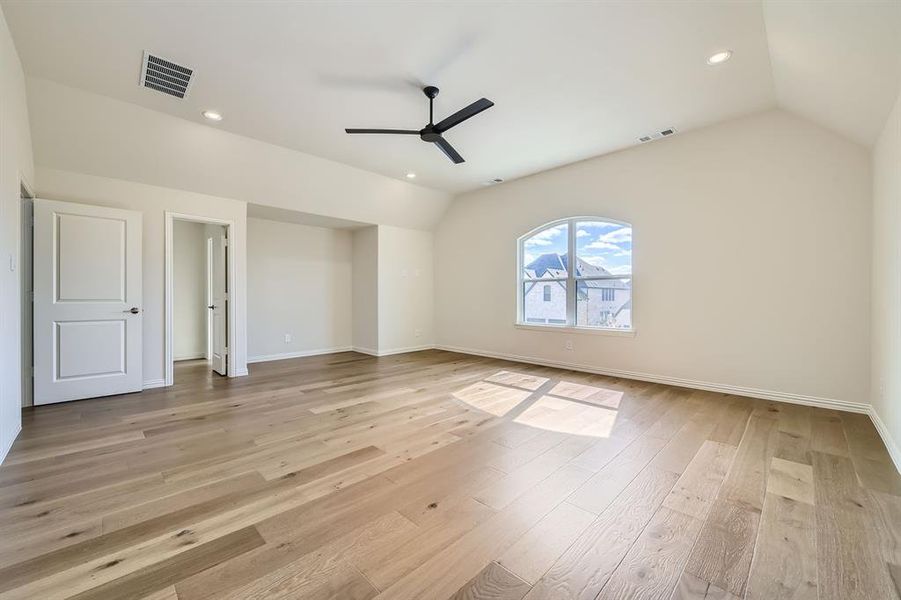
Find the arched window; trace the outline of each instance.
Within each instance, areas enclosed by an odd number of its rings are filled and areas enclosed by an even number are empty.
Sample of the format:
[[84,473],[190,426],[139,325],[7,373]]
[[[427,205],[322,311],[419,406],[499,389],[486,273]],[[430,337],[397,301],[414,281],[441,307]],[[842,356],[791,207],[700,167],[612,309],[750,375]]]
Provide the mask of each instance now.
[[630,224],[603,218],[587,217],[576,217],[546,224],[519,239],[518,322],[524,325],[564,326],[600,329],[632,330],[632,228]]

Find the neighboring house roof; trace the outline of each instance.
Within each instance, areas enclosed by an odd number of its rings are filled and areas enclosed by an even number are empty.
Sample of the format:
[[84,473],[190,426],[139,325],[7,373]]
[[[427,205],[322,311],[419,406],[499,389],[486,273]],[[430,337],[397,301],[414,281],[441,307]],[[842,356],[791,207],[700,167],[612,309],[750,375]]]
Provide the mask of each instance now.
[[[546,279],[563,278],[567,277],[568,259],[568,254],[547,253],[539,256],[524,267],[525,275],[527,279]],[[579,295],[583,298],[587,297],[587,288],[604,288],[631,289],[631,282],[618,279],[604,280],[578,281]],[[576,277],[609,276],[614,275],[604,268],[590,263],[577,257],[576,264]]]

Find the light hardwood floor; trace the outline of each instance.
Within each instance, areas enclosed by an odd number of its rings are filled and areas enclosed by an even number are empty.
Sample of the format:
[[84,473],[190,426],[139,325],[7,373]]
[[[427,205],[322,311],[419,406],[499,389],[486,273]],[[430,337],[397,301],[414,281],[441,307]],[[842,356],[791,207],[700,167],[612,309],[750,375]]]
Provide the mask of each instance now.
[[898,597],[901,583],[901,481],[868,417],[435,351],[379,358],[350,353],[253,365],[250,377],[230,380],[209,375],[201,363],[179,364],[174,388],[27,410],[23,430],[0,473],[0,599],[105,598],[162,600],[296,598],[388,599],[715,598],[872,600]]

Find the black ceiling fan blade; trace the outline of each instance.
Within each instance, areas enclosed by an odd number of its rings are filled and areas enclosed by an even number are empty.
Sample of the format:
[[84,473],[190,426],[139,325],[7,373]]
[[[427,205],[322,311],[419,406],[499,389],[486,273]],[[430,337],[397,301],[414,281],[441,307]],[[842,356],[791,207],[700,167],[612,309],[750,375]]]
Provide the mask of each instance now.
[[446,131],[451,128],[495,105],[493,102],[485,98],[481,98],[464,108],[441,121],[434,126],[434,130],[439,133]]
[[438,140],[434,140],[433,143],[451,160],[456,164],[459,164],[465,162],[463,158],[453,147],[448,141],[443,138],[439,138]]
[[362,129],[346,128],[345,131],[349,134],[390,134],[413,135],[419,135],[421,131],[415,130],[385,129]]

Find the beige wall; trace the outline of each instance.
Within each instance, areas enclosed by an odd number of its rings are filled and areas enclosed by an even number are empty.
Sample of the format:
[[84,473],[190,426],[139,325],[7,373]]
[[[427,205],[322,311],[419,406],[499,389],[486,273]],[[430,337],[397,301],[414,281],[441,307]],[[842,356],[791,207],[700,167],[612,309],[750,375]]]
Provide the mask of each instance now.
[[884,437],[897,467],[901,470],[901,94],[899,96],[873,152],[873,242],[872,271],[873,275],[872,312],[872,404]]
[[35,185],[32,150],[23,71],[1,10],[0,11],[0,463],[6,455],[21,427],[22,386],[20,265],[21,261],[21,217],[20,178]]
[[379,279],[378,275],[379,263],[378,255],[379,249],[379,227],[372,226],[355,230],[352,236],[352,344],[355,349],[376,355],[379,350],[379,293],[378,289]]
[[196,359],[204,357],[207,350],[207,287],[206,242],[205,225],[201,223],[176,220],[173,225],[173,250],[175,255],[173,279],[174,287],[173,301],[174,317],[174,338],[173,343],[174,360]]
[[378,348],[380,354],[393,353],[431,347],[434,343],[433,324],[434,320],[433,241],[433,232],[405,229],[387,226],[378,226],[378,307],[379,311]]
[[154,186],[38,167],[38,195],[43,198],[92,204],[141,211],[143,215],[143,283],[144,306],[143,325],[143,371],[145,387],[162,385],[165,379],[164,338],[164,242],[165,212],[171,212],[232,221],[234,225],[234,234],[229,243],[234,244],[235,272],[231,298],[236,312],[236,345],[231,355],[237,376],[246,373],[246,288],[247,274],[246,251],[246,204],[240,201]]
[[[348,230],[333,229],[248,218],[248,352],[250,361],[267,360],[346,350],[352,346],[352,233]],[[285,342],[285,335],[291,336],[291,341]]]
[[[713,384],[723,389],[804,401],[816,398],[863,410],[869,398],[870,172],[868,150],[789,114],[774,110],[575,164],[462,196],[454,202],[436,232],[436,316],[439,345],[568,365],[616,374],[693,385]],[[576,215],[594,215],[630,222],[634,229],[634,338],[514,329],[516,314],[516,238],[545,222]]]

